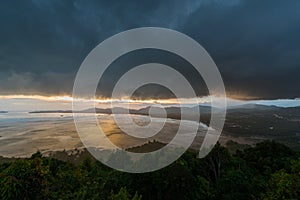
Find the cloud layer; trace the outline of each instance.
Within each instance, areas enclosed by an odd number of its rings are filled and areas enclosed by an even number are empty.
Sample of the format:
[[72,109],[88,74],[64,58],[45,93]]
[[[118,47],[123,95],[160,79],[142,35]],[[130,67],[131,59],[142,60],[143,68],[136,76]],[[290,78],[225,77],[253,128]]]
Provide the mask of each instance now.
[[[285,1],[275,0],[230,0],[226,1],[216,0],[161,1],[157,0],[146,2],[136,0],[132,1],[87,1],[81,0],[69,1],[49,0],[42,1],[32,0],[15,3],[10,1],[2,2],[0,8],[0,94],[41,94],[46,95],[71,94],[74,78],[79,67],[84,58],[95,46],[108,37],[112,35],[128,29],[146,26],[156,26],[170,28],[183,32],[198,41],[209,52],[216,63],[223,77],[228,94],[232,97],[244,99],[271,99],[300,97],[300,37],[300,1],[296,0]],[[109,89],[122,71],[127,71],[134,62],[139,63],[142,58],[133,57],[122,62],[118,61],[103,81],[107,83],[107,87],[99,91],[98,96],[109,96]],[[197,89],[198,83],[193,70],[186,64],[175,58],[160,57],[154,53],[148,55],[140,53],[144,60],[156,60],[169,63],[182,70]],[[142,98],[154,96],[161,98],[167,97],[171,94],[160,88],[154,89],[149,87],[136,93]],[[199,96],[206,94],[206,89],[197,92]]]

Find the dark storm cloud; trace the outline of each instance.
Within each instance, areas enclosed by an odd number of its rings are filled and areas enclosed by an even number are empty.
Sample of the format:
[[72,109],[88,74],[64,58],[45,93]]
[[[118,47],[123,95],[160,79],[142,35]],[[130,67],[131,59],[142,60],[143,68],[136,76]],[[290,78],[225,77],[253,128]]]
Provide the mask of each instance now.
[[[300,97],[300,63],[300,41],[299,37],[300,31],[300,1],[296,0],[292,1],[268,0],[264,1],[254,0],[233,0],[223,1],[219,0],[171,1],[85,1],[81,0],[73,1],[60,1],[56,0],[42,1],[3,1],[0,6],[0,94],[70,94],[75,75],[82,61],[92,48],[109,36],[128,29],[145,26],[157,26],[175,29],[192,37],[205,47],[217,64],[223,77],[228,94],[241,98],[252,97],[260,99],[289,98]],[[124,62],[107,74],[111,76],[105,80],[108,84],[100,95],[106,96],[108,89],[116,78],[124,65],[129,65],[133,62]],[[146,89],[136,93],[148,97],[147,91],[158,97],[166,97],[170,94],[161,90]],[[190,67],[185,64],[185,76],[191,77],[191,82],[196,85],[194,74]],[[177,59],[167,61],[176,67]],[[204,95],[200,91],[198,95]]]
[[[201,76],[198,72],[189,62],[177,55],[173,53],[162,50],[150,49],[143,49],[130,52],[121,56],[113,62],[105,72],[100,80],[98,88],[98,94],[103,97],[108,96],[112,96],[112,92],[114,87],[117,82],[126,72],[135,67],[147,63],[159,63],[168,66],[170,66],[184,76],[190,83],[193,86],[194,90],[198,96],[203,96],[208,94],[207,88]],[[139,99],[156,98],[154,99],[169,98],[175,97],[171,91],[164,87],[160,87],[159,85],[155,84],[149,84],[142,87],[136,91],[133,95],[134,98]],[[178,83],[177,77],[169,76],[163,78],[174,84]],[[130,88],[130,84],[132,81],[129,83],[122,86],[121,85],[123,93],[127,95]],[[152,75],[148,74],[142,74],[135,79],[141,78]],[[184,99],[187,96],[176,96]],[[158,74],[154,74],[153,76],[158,76]],[[180,93],[183,95],[185,93]]]

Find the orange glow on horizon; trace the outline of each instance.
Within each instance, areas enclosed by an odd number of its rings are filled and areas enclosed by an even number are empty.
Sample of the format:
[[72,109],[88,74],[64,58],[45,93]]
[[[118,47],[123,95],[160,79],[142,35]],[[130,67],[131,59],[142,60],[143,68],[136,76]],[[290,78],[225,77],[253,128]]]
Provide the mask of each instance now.
[[86,102],[105,103],[117,102],[122,103],[143,104],[141,103],[150,104],[178,104],[179,102],[184,103],[197,103],[195,102],[201,103],[210,102],[210,97],[208,96],[204,97],[194,98],[166,99],[154,99],[138,100],[126,98],[116,99],[103,99],[99,98],[91,99],[77,98],[75,99],[71,96],[66,95],[60,96],[52,96],[32,95],[0,95],[0,99],[26,99],[31,100],[29,99],[36,100],[47,101],[56,102],[54,101],[62,102],[66,102],[79,101]]

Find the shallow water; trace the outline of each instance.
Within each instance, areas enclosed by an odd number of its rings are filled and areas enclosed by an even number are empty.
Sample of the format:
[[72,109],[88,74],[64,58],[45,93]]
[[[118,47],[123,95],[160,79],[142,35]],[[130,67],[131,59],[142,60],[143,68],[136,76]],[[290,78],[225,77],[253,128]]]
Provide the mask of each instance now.
[[[67,149],[82,148],[84,147],[76,130],[72,114],[68,113],[58,114],[60,113],[39,113],[31,114],[24,112],[17,112],[13,113],[0,114],[0,156],[19,157],[29,156],[37,151],[46,152]],[[164,119],[156,118],[150,118],[149,116],[129,115],[96,115],[99,125],[88,122],[95,117],[93,114],[79,114],[86,122],[84,129],[86,134],[93,142],[86,144],[90,147],[94,147],[106,149],[109,148],[126,148],[141,145],[149,141],[156,140],[165,143],[169,143],[173,138],[177,132],[180,122],[182,129],[182,136],[176,143],[184,144],[190,139],[196,136],[192,128],[195,124],[199,127],[197,137],[193,145],[200,146],[202,138],[206,130],[205,125],[194,122],[166,119],[165,124]],[[139,125],[146,128],[150,121],[152,128],[159,127],[164,122],[163,128],[154,136],[146,138],[137,138],[126,134],[121,130],[126,130],[133,134],[137,133],[141,136],[146,137],[148,133],[147,131],[140,131]],[[113,145],[108,145],[105,141],[105,137],[101,133],[99,127],[100,127],[109,140]],[[139,126],[133,126],[125,120],[129,118],[133,118],[134,123],[138,124]],[[119,121],[118,125],[114,122],[114,117],[118,117]]]

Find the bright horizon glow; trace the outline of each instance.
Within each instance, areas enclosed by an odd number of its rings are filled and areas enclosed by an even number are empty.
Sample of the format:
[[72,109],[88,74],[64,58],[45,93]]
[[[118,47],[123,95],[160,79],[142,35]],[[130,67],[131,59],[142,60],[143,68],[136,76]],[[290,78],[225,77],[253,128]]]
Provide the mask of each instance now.
[[138,100],[126,98],[116,99],[103,99],[97,98],[93,99],[77,98],[75,99],[71,96],[64,95],[62,96],[52,96],[32,95],[0,95],[0,99],[30,99],[34,100],[53,101],[64,101],[68,102],[77,101],[88,102],[93,101],[99,103],[109,103],[113,102],[132,103],[149,103],[170,104],[174,104],[179,102],[177,101],[180,101],[184,103],[189,103],[197,101],[200,103],[210,102],[210,97],[208,96],[204,97],[200,97],[196,99],[194,98],[186,98],[174,99],[176,98],[168,99],[154,99]]
[[[22,111],[45,110],[72,110],[72,101],[80,101],[87,104],[91,102],[95,102],[96,107],[101,107],[106,108],[110,107],[112,102],[116,103],[120,107],[125,104],[130,104],[134,108],[139,108],[157,104],[168,106],[175,106],[179,105],[179,101],[186,106],[193,106],[198,101],[202,105],[209,105],[211,100],[210,96],[201,97],[197,98],[193,98],[169,99],[158,99],[136,100],[127,98],[117,99],[102,99],[98,98],[94,99],[87,99],[79,98],[74,100],[72,96],[65,95],[59,96],[53,96],[31,95],[0,95],[0,110],[9,111]],[[250,103],[264,105],[272,105],[282,107],[293,107],[300,106],[300,99],[288,99],[266,100],[239,100],[228,98],[227,99],[228,106],[236,106]],[[81,109],[87,108],[86,106]]]

